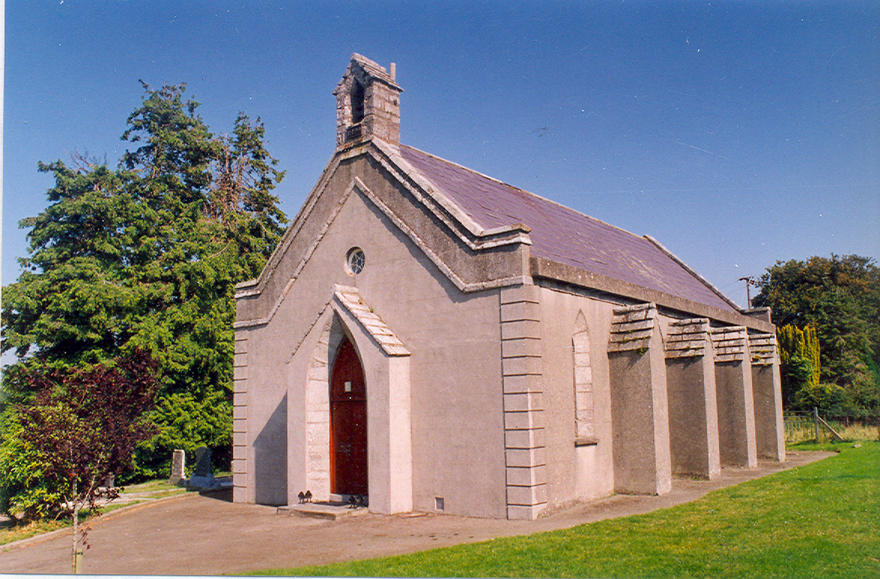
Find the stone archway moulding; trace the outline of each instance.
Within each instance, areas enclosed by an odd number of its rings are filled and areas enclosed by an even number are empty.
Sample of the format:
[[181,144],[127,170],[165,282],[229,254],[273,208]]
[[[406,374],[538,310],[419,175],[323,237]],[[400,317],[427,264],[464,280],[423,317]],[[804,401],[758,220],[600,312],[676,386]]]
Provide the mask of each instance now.
[[412,464],[410,408],[410,352],[384,322],[364,302],[356,288],[336,286],[333,296],[319,319],[323,326],[309,364],[306,387],[305,426],[306,482],[317,499],[329,498],[329,373],[337,347],[345,336],[352,342],[360,358],[365,375],[367,395],[368,477],[370,511],[382,513],[408,512],[412,510]]

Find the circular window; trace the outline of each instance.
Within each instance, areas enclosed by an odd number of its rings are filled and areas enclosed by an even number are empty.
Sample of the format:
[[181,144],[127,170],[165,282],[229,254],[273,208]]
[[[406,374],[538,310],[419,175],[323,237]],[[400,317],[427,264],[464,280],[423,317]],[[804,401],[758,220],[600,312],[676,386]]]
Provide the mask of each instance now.
[[363,250],[357,247],[354,247],[348,251],[346,260],[347,264],[347,268],[350,273],[354,275],[359,274],[363,269],[365,265],[365,256]]

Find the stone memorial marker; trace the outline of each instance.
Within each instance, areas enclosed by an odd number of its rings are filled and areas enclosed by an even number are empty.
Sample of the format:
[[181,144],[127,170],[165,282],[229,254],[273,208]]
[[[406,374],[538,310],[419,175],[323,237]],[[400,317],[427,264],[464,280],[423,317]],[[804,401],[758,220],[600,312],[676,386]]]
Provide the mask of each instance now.
[[185,450],[174,450],[172,455],[171,474],[169,478],[169,483],[176,485],[186,479],[185,474]]
[[192,477],[187,482],[187,486],[195,488],[212,488],[217,486],[212,472],[211,457],[211,452],[209,448],[205,447],[200,447],[196,449],[196,463],[194,472]]
[[200,447],[196,449],[196,462],[194,476],[208,476],[212,475],[211,456],[211,452],[209,448],[205,447]]

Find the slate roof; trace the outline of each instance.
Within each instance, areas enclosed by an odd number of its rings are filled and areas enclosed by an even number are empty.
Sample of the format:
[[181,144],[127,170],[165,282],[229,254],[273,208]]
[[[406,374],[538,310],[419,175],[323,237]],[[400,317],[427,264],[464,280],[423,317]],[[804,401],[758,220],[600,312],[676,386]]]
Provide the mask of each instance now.
[[646,237],[638,236],[536,195],[411,147],[400,145],[400,155],[441,193],[447,197],[485,230],[522,223],[531,228],[532,255],[654,290],[663,292],[727,311],[739,311],[706,282]]

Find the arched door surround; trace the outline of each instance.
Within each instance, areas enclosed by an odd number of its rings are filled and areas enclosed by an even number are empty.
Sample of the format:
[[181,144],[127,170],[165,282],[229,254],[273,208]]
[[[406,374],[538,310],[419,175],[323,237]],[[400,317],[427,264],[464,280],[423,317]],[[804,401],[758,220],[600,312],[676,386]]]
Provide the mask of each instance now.
[[[388,514],[411,511],[413,498],[410,405],[410,352],[360,294],[357,288],[337,285],[327,307],[313,325],[312,346],[307,349],[297,349],[290,362],[292,384],[305,378],[304,391],[293,390],[291,415],[302,419],[290,422],[288,463],[289,467],[288,503],[296,502],[299,489],[310,489],[315,501],[329,500],[331,494],[369,494],[369,511]],[[344,413],[343,406],[355,407],[359,397],[363,402],[364,410],[348,412],[347,418],[331,417],[331,402],[335,408],[334,414]],[[342,461],[342,452],[362,453],[364,462]],[[298,357],[310,351],[308,362],[301,364]],[[347,441],[343,438],[359,432],[361,437]],[[359,464],[354,473],[339,470]],[[344,368],[349,368],[348,378],[342,374]],[[346,382],[350,382],[351,392],[346,392]],[[350,444],[351,448],[341,448],[341,444]],[[331,447],[334,454],[331,466]]]

